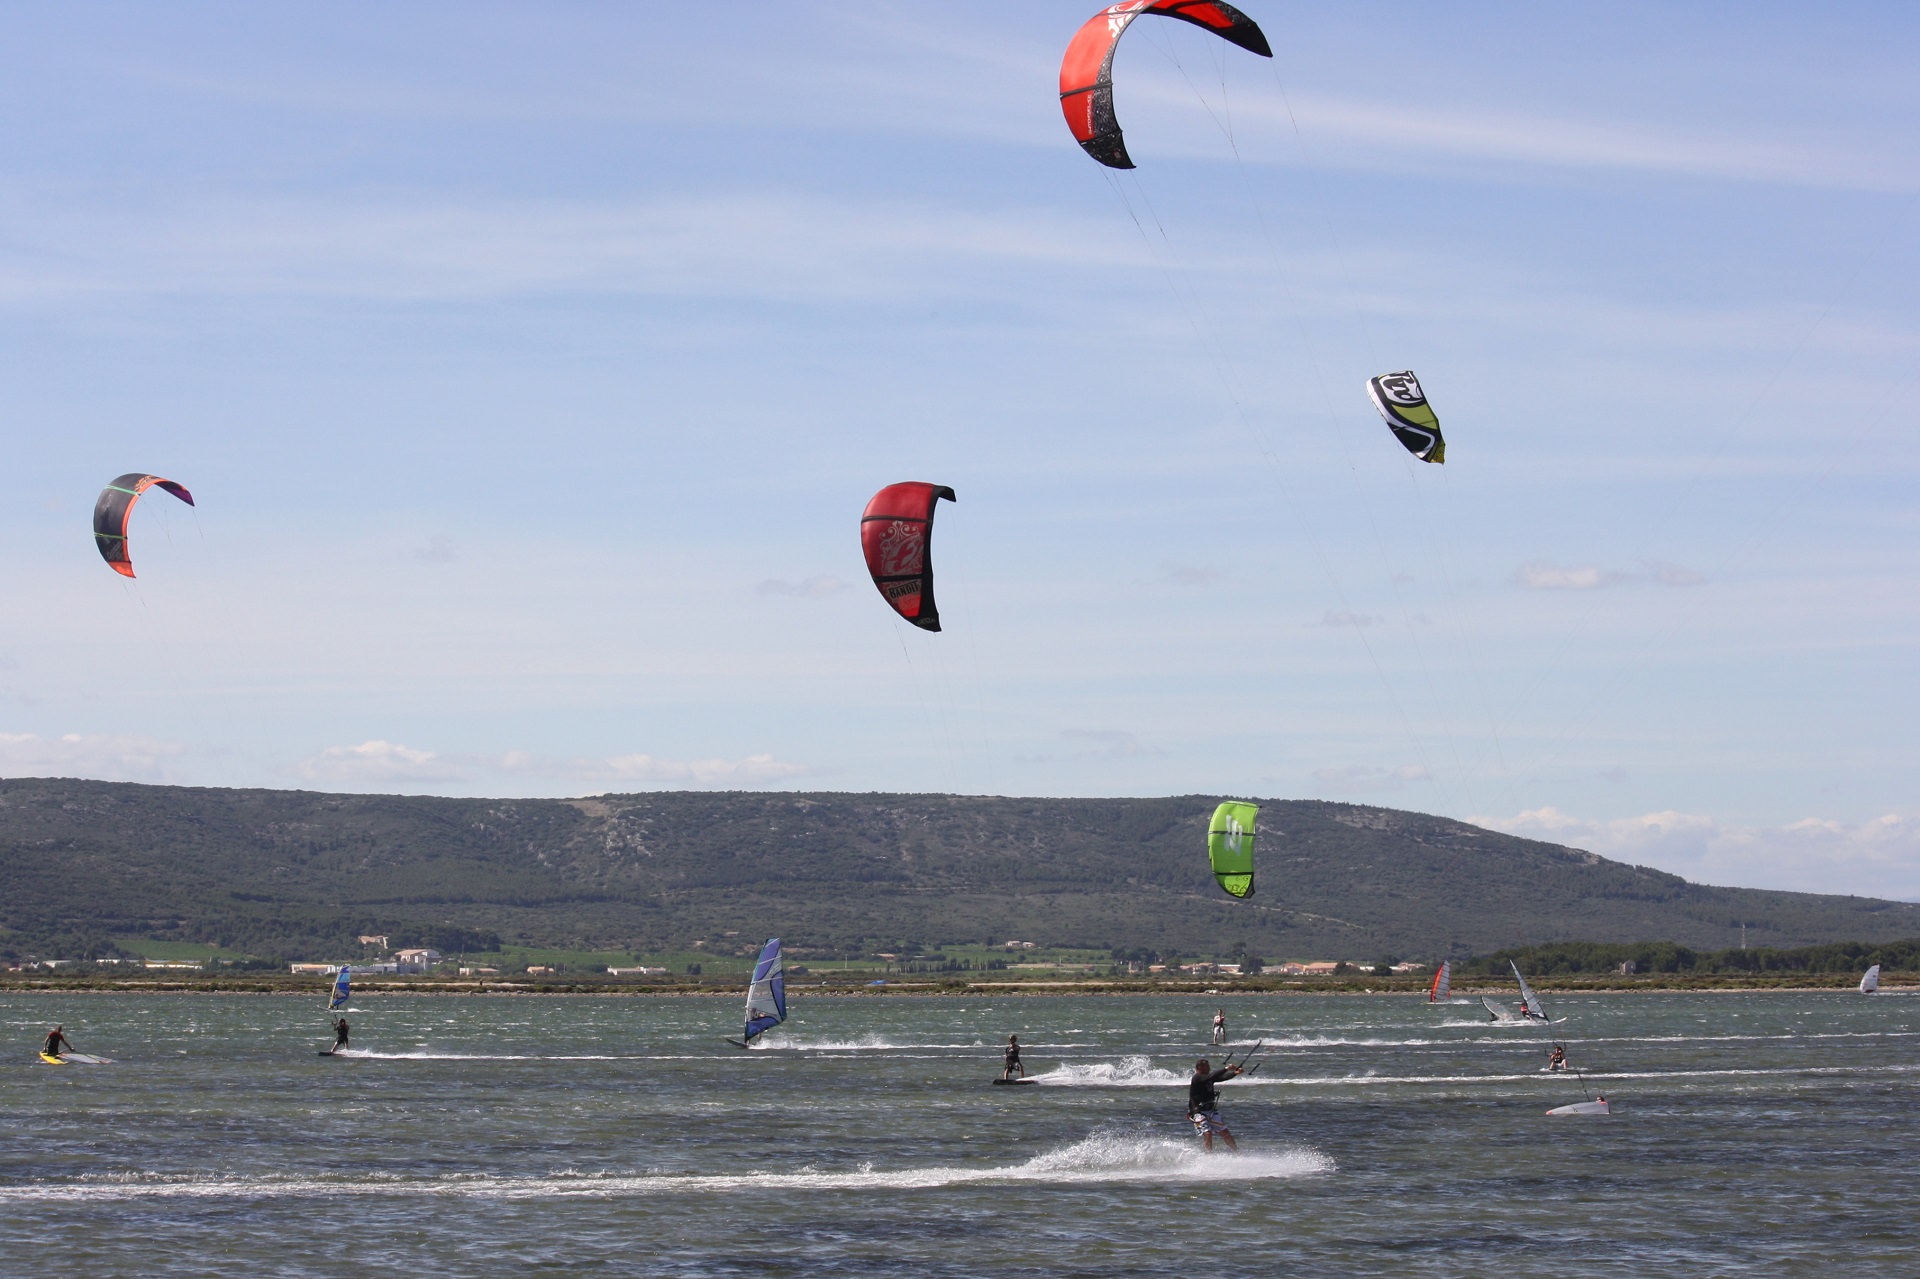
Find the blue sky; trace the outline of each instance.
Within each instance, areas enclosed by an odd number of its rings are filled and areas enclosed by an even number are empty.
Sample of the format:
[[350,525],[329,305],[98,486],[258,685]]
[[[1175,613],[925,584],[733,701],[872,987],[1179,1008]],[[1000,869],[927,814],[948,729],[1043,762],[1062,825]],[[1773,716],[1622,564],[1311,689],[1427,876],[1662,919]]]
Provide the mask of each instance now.
[[[12,501],[0,517],[0,772],[222,785],[520,796],[685,787],[1318,797],[1441,812],[1718,882],[1920,898],[1920,527],[1905,402],[1916,371],[1916,21],[1902,6],[1248,5],[1277,51],[1269,63],[1174,21],[1137,21],[1116,59],[1117,106],[1138,171],[1110,174],[1072,144],[1054,95],[1058,56],[1092,4],[883,5],[60,5],[23,10],[0,62],[0,336]],[[944,633],[895,622],[862,573],[856,519],[874,489],[907,478],[954,486],[934,541]],[[98,562],[87,519],[101,484],[134,469],[185,482],[198,508],[149,496],[134,518],[132,584]],[[1366,376],[1416,369],[1449,434],[1445,468],[1410,461],[1365,401]]]

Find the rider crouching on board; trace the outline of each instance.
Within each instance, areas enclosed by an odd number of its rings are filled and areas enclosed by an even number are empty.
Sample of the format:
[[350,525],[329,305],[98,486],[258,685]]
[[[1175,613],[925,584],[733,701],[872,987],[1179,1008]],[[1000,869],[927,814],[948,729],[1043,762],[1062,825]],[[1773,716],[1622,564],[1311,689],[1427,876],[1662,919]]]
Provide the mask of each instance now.
[[48,1057],[59,1057],[72,1050],[72,1046],[65,1036],[63,1027],[57,1025],[46,1037],[41,1052]]
[[1211,1153],[1216,1132],[1230,1150],[1238,1150],[1235,1138],[1219,1115],[1216,1085],[1242,1073],[1240,1066],[1230,1065],[1213,1071],[1207,1059],[1197,1061],[1189,1085],[1188,1117],[1203,1140],[1204,1149]]

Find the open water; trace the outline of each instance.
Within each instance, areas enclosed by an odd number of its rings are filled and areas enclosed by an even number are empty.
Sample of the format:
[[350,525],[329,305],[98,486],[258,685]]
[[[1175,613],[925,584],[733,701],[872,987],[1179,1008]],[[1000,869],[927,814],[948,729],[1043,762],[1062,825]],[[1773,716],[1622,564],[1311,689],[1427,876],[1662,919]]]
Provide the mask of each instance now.
[[[698,998],[357,996],[352,1057],[316,1057],[329,1035],[318,997],[0,994],[0,1041],[18,1046],[0,1066],[0,1256],[26,1272],[111,1276],[1208,1276],[1678,1276],[1920,1276],[1920,1244],[1909,1193],[1920,1150],[1920,997],[1768,993],[1550,996],[1559,1027],[1489,1026],[1476,1005],[1433,1006],[1402,997],[806,997],[765,1047],[744,1053],[721,1040],[738,1032],[736,1001]],[[1183,1116],[1185,1078],[1222,1003],[1238,1047],[1267,1041],[1261,1070],[1221,1090],[1242,1154],[1202,1156]],[[1610,1117],[1546,1117],[1547,1108],[1584,1098],[1582,1080],[1538,1072],[1553,1033],[1616,1109]],[[34,1043],[57,1020],[107,1067],[40,1065]],[[990,1087],[1007,1033],[1019,1032],[1037,1087]]]

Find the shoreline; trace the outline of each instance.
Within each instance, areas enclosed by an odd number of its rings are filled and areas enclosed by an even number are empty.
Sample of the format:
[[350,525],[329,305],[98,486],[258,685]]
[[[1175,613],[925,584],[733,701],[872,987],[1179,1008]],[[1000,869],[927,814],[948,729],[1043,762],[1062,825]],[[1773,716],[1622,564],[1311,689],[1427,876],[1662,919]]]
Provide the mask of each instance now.
[[[1036,996],[1067,995],[1208,997],[1361,995],[1426,1000],[1427,983],[1374,979],[1233,979],[1225,981],[1150,981],[1106,978],[1009,980],[993,982],[888,978],[878,987],[871,980],[788,982],[789,997],[824,995],[879,997]],[[583,977],[512,981],[462,979],[366,980],[355,984],[354,997],[437,995],[480,997],[547,996],[741,998],[742,983],[731,980],[639,982]],[[145,978],[103,975],[24,977],[14,973],[0,978],[0,993],[265,995],[317,999],[320,990],[309,980],[294,981],[283,975],[212,974]],[[1536,990],[1560,994],[1714,993],[1785,993],[1854,992],[1859,978],[1839,973],[1826,980],[1801,974],[1791,980],[1758,976],[1689,976],[1650,975],[1629,982],[1572,976],[1529,978]],[[1454,999],[1515,998],[1510,984],[1456,985]],[[1883,977],[1883,994],[1920,993],[1920,985],[1888,985]]]

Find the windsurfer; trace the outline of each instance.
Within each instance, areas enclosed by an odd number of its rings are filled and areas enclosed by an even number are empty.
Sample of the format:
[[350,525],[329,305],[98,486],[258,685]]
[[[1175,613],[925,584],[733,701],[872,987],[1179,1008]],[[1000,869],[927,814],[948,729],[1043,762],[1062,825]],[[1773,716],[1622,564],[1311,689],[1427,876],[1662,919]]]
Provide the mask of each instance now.
[[1219,1114],[1216,1085],[1241,1074],[1241,1066],[1229,1065],[1217,1070],[1211,1069],[1209,1060],[1199,1059],[1189,1083],[1188,1117],[1202,1139],[1204,1150],[1212,1152],[1215,1134],[1219,1135],[1229,1150],[1238,1150],[1235,1138]]
[[1223,1008],[1219,1008],[1216,1012],[1212,1022],[1212,1034],[1211,1041],[1213,1045],[1220,1046],[1226,1044],[1226,1021]]
[[1026,1077],[1021,1057],[1020,1046],[1016,1035],[1010,1035],[1004,1054],[1004,1061],[1002,1079],[1007,1080],[1014,1078],[1017,1071],[1020,1078]]
[[62,1026],[57,1025],[48,1034],[41,1049],[42,1054],[49,1057],[58,1057],[73,1049],[66,1037]]
[[332,1051],[337,1052],[347,1049],[349,1044],[349,1024],[345,1018],[335,1018],[333,1024],[336,1037]]

